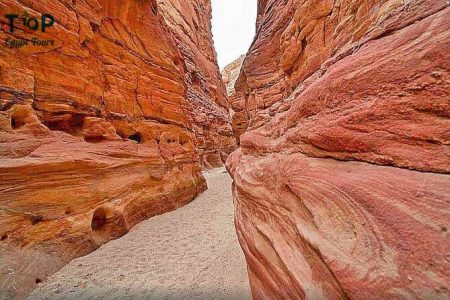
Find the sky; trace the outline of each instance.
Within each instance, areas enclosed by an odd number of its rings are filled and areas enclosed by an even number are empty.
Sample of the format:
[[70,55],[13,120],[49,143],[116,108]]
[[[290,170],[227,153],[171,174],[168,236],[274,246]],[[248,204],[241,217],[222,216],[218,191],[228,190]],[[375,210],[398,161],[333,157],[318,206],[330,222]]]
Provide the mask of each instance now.
[[257,0],[212,0],[212,28],[214,43],[217,54],[220,69],[237,59],[241,55],[247,52],[253,40],[255,33],[257,6]]

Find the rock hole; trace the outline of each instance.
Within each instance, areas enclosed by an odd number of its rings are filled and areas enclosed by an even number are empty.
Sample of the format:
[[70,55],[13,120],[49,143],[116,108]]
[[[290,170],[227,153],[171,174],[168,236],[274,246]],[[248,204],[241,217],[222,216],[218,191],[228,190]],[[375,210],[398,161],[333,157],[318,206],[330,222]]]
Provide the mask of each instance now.
[[185,136],[180,136],[179,139],[180,145],[184,146],[186,144],[189,142],[189,138]]
[[26,124],[23,117],[17,114],[13,114],[11,117],[11,122],[10,120],[11,128],[15,130],[18,129]]
[[60,115],[52,116],[43,122],[50,130],[55,131],[62,131],[68,133],[76,133],[81,132],[83,127],[84,123],[85,116],[80,114],[66,115]]
[[34,225],[38,224],[38,223],[42,222],[43,218],[43,216],[37,215],[33,215],[31,218],[31,224]]
[[7,239],[9,237],[7,236],[9,235],[5,234],[0,237],[0,241],[3,241]]
[[42,282],[43,281],[39,278],[36,278],[35,283],[38,284]]
[[308,44],[306,37],[304,37],[301,42],[302,44],[302,50],[304,51],[306,47]]
[[70,215],[72,212],[73,211],[69,208],[68,207],[65,211],[65,215]]
[[142,144],[142,135],[138,132],[134,134],[129,136],[128,138],[131,140],[135,141],[140,144],[141,142]]
[[125,224],[125,221],[121,213],[113,209],[104,207],[98,207],[94,212],[92,217],[91,226],[92,232],[95,240],[99,245],[113,239],[117,238],[123,235],[128,231]]
[[94,212],[91,224],[91,227],[93,231],[97,231],[102,229],[106,224],[106,212],[104,209],[100,208]]
[[200,83],[200,78],[198,74],[196,74],[198,73],[194,71],[192,72],[191,73],[191,77],[193,85],[199,85]]
[[90,24],[91,28],[94,33],[98,31],[100,27],[100,25],[96,23],[92,22],[90,22]]
[[445,233],[447,232],[447,227],[443,226],[442,225],[441,230],[444,234]]

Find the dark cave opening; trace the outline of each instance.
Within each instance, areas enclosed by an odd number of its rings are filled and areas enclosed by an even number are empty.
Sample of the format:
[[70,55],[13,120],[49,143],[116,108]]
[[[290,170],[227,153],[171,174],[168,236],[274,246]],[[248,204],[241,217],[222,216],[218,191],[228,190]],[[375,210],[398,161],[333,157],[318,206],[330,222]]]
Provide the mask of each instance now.
[[142,135],[138,132],[134,133],[136,134],[131,135],[128,137],[129,139],[134,141],[140,144],[144,141],[143,140]]

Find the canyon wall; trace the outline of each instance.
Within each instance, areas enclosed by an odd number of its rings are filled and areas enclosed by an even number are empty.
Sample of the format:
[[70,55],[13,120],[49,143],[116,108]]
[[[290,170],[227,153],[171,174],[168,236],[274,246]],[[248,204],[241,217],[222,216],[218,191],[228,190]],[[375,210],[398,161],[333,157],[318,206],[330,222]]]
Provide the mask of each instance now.
[[[179,2],[150,0],[138,1],[55,1],[51,0],[29,1],[1,0],[0,95],[0,298],[23,297],[41,281],[75,257],[87,254],[106,242],[124,234],[133,226],[146,218],[172,210],[187,203],[207,187],[201,172],[203,160],[212,166],[219,165],[234,146],[230,125],[226,120],[227,108],[224,86],[221,82],[212,47],[209,21],[211,12],[207,1],[190,1],[182,5],[183,14],[191,16],[186,23],[178,15]],[[44,31],[26,27],[16,18],[14,31],[10,33],[10,24],[5,14],[25,16],[34,17],[40,20],[42,13],[54,16],[55,23]],[[15,49],[15,41],[27,39],[29,44]]]
[[245,108],[245,99],[241,93],[237,93],[235,89],[235,85],[239,76],[245,57],[245,55],[242,55],[236,60],[225,67],[222,71],[222,79],[226,86],[227,93],[230,106],[230,117],[232,125],[233,134],[234,134],[236,143],[239,144],[240,142],[240,136],[246,131],[248,118]]
[[235,91],[243,96],[248,126],[247,132],[240,136],[240,148],[229,157],[227,167],[234,179],[235,221],[239,238],[246,256],[254,299],[448,299],[450,276],[448,269],[450,246],[448,239],[450,212],[450,53],[450,9],[444,0],[426,1],[379,1],[259,0],[256,38],[244,61]]
[[202,164],[207,168],[222,166],[229,154],[236,149],[236,145],[228,115],[228,102],[225,87],[221,77],[213,44],[211,29],[211,5],[210,0],[187,1],[183,0],[158,0],[158,7],[164,17],[168,26],[175,36],[179,50],[184,58],[182,62],[184,66],[187,85],[187,98],[189,102],[189,110],[196,113],[190,114],[196,144]]

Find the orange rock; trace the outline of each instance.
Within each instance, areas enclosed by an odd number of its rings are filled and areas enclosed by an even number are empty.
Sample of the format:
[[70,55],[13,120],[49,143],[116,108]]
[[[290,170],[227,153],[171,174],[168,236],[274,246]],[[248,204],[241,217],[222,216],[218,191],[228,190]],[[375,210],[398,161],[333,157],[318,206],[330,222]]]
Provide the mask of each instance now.
[[196,144],[202,164],[208,168],[221,166],[231,152],[236,149],[236,145],[228,115],[228,102],[226,93],[217,64],[216,54],[214,50],[211,29],[211,6],[210,1],[157,0],[159,10],[163,16],[167,25],[177,40],[177,45],[183,58],[182,62],[187,82],[187,98],[189,102],[189,110],[196,113],[190,114]]
[[[104,243],[125,234],[132,226],[145,219],[174,209],[187,203],[206,188],[201,165],[220,165],[235,146],[228,118],[227,100],[216,62],[209,25],[210,9],[203,1],[189,1],[181,5],[176,1],[106,1],[21,1],[0,1],[0,15],[27,11],[29,15],[52,14],[56,23],[44,32],[17,28],[13,35],[7,31],[0,31],[0,158],[0,295],[13,298],[26,296],[36,284],[74,258],[89,253]],[[53,40],[50,46],[27,45],[20,48],[5,47],[7,38]],[[188,23],[183,22],[180,16],[188,18]]]
[[450,184],[449,115],[450,109],[449,58],[450,29],[448,4],[443,1],[345,1],[291,0],[287,1],[260,1],[257,37],[244,62],[242,71],[236,85],[236,92],[243,94],[249,125],[247,132],[240,137],[240,149],[230,156],[227,165],[234,178],[237,231],[247,259],[253,293],[256,299],[361,299],[448,298],[450,277],[446,267],[450,248],[447,239],[450,216]]

